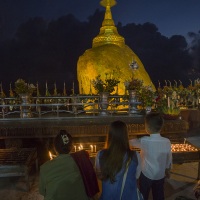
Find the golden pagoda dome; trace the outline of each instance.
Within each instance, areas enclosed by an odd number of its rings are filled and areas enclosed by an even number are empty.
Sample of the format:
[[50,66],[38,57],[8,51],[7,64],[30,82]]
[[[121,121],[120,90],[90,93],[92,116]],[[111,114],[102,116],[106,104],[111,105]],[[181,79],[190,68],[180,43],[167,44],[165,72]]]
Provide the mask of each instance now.
[[[92,48],[85,51],[83,55],[80,56],[77,65],[77,73],[79,85],[79,94],[95,94],[96,92],[92,86],[92,80],[96,78],[100,74],[102,79],[106,78],[105,74],[112,74],[116,78],[120,80],[118,87],[118,94],[125,94],[125,89],[124,82],[131,79],[134,72],[134,77],[144,81],[144,85],[151,85],[154,90],[155,88],[151,80],[142,63],[136,54],[126,45],[123,37],[119,35],[116,27],[112,18],[111,7],[116,4],[116,0],[103,0],[99,3],[106,8],[105,15],[102,25],[99,33],[93,40]],[[138,67],[138,69],[133,71],[133,70],[129,65],[135,63]]]

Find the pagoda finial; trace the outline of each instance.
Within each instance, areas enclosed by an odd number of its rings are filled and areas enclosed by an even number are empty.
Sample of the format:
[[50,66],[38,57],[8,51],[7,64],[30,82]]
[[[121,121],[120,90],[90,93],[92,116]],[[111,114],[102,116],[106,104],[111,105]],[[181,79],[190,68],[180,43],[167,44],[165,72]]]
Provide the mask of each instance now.
[[112,16],[111,9],[109,9],[117,3],[113,0],[103,0],[105,1],[101,1],[100,3],[102,6],[106,8],[106,10],[103,23],[102,24],[103,28],[105,26],[115,26],[114,22],[112,18]]
[[123,46],[125,44],[124,39],[123,37],[119,35],[117,29],[113,20],[112,17],[111,9],[110,8],[117,4],[115,0],[102,0],[100,3],[102,6],[106,8],[104,19],[100,31],[99,35],[94,38],[93,41],[93,47],[99,46],[107,44],[114,44],[119,46]]
[[104,7],[108,7],[106,6],[114,7],[112,6],[116,5],[116,1],[114,0],[103,0],[99,3]]

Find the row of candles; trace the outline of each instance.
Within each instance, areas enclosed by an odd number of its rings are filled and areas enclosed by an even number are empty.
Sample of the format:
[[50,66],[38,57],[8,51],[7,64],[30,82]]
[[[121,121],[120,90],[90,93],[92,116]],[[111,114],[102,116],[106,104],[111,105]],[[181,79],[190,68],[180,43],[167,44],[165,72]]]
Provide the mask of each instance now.
[[[192,86],[198,84],[200,84],[200,80],[199,79],[195,80],[194,81],[194,85],[191,79],[189,79],[191,87]],[[166,82],[169,82],[169,87],[172,87],[172,85],[171,81],[167,80],[163,80],[165,81],[165,86],[168,86],[168,83]],[[74,82],[73,80],[72,89],[72,93],[74,94],[75,89]],[[4,92],[3,91],[2,82],[0,85],[0,91],[3,95]],[[178,87],[177,81],[175,80],[174,79],[175,85],[175,87]],[[92,87],[92,80],[90,80],[90,91]],[[56,83],[54,83],[54,90],[57,90]],[[37,92],[39,90],[38,83],[36,83]],[[159,80],[158,81],[159,86],[157,87],[161,88],[161,84]],[[64,81],[64,89],[62,90],[66,91],[66,86]],[[45,86],[46,86],[46,90],[48,90],[47,80]],[[10,82],[10,91],[12,91],[12,87]],[[179,79],[180,85],[182,85],[182,83]],[[82,85],[82,80],[81,82],[81,87]],[[134,61],[133,63],[135,63]]]
[[[90,145],[89,151],[86,147],[85,151],[86,150],[90,153],[96,153],[97,151],[97,145]],[[73,151],[75,152],[80,151],[84,149],[82,144],[81,144],[78,146],[74,145]],[[51,160],[56,157],[56,155],[52,154],[50,150],[49,152],[49,154],[50,160]]]
[[[194,85],[200,84],[200,79],[199,78],[195,80],[194,79],[194,84],[193,81],[190,79],[189,79],[191,87],[192,86],[196,86]],[[169,80],[164,80],[165,84],[165,86],[172,87],[172,82]],[[174,84],[175,82],[174,87],[178,87],[178,81],[179,81],[180,85],[182,85],[182,83],[179,79],[177,82],[176,80],[174,80]],[[159,80],[158,81],[158,86],[160,89],[161,85],[161,84]]]
[[[198,151],[198,149],[191,145],[184,142],[185,143],[177,144],[171,144],[171,151],[174,152],[194,152]],[[89,153],[96,153],[97,151],[96,145],[90,145]],[[74,145],[74,152],[80,151],[83,150],[83,145],[81,144],[78,146]],[[57,156],[53,154],[49,151],[49,155],[50,159],[51,160]]]
[[[6,96],[3,90],[2,83],[0,85],[0,95],[2,96]],[[73,82],[72,88],[71,91],[72,89],[72,94],[75,94],[75,89],[74,80]],[[10,82],[10,91],[9,89],[10,93],[11,98],[14,94],[13,95],[13,90]],[[36,88],[37,92],[36,90],[37,95],[39,95],[39,86],[37,82],[36,84]],[[66,85],[64,81],[64,83],[63,94],[66,95]],[[48,88],[47,81],[45,85],[46,90],[46,94],[48,92]],[[58,92],[57,91],[57,87],[55,82],[54,84],[54,91]]]
[[[78,151],[83,150],[83,145],[81,144],[78,146],[74,145],[74,152]],[[97,146],[95,145],[90,145],[90,152],[95,153],[97,150]]]
[[[169,109],[172,105],[173,108],[173,106],[175,107],[179,104],[183,103],[185,101],[186,104],[189,100],[185,99],[185,100],[180,98],[180,95],[176,95],[176,98],[172,97],[170,97],[165,94],[164,96],[165,100],[167,97],[167,105]],[[194,107],[195,103],[196,105],[200,104],[200,97],[196,97],[192,96],[191,97],[192,102],[191,102]],[[176,93],[175,91],[174,93]]]

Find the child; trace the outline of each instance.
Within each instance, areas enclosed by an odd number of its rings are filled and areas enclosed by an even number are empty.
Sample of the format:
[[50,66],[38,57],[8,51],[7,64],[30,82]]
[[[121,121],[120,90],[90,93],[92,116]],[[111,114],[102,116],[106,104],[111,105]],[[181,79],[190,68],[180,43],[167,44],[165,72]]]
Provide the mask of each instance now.
[[141,153],[141,166],[142,172],[140,176],[139,182],[140,190],[144,198],[144,200],[148,200],[149,194],[152,188],[152,195],[154,200],[164,200],[164,182],[165,176],[169,177],[169,174],[172,162],[171,144],[169,139],[162,137],[160,134],[163,124],[163,119],[159,113],[149,113],[145,118],[145,127],[146,131],[150,136],[145,136],[139,139],[134,139],[130,140],[130,145],[135,147],[139,147],[141,150],[140,155]]

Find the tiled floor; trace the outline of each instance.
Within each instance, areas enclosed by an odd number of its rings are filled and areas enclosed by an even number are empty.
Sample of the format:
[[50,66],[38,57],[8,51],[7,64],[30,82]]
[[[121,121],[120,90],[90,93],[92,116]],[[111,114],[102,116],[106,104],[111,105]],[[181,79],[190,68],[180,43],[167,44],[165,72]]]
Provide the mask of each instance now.
[[198,163],[196,162],[194,163],[186,163],[178,165],[173,165],[173,167],[170,179],[166,179],[165,188],[165,194],[166,200],[174,200],[177,198],[175,197],[182,196],[187,197],[193,199],[195,199],[193,191],[193,189],[197,182],[197,175]]
[[[182,196],[190,198],[195,200],[195,198],[193,193],[193,189],[196,183],[198,163],[184,163],[186,164],[177,165],[173,165],[172,174],[170,178],[171,179],[166,180],[165,188],[165,192],[166,200],[175,200],[177,196]],[[38,175],[33,175],[30,177],[31,181],[31,189],[29,192],[25,191],[26,188],[22,178],[0,178],[0,199],[3,200],[41,200],[44,198],[43,197],[39,195],[38,189],[38,185],[39,175],[37,174]],[[153,199],[150,196],[149,200]]]

